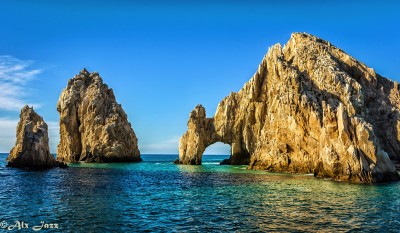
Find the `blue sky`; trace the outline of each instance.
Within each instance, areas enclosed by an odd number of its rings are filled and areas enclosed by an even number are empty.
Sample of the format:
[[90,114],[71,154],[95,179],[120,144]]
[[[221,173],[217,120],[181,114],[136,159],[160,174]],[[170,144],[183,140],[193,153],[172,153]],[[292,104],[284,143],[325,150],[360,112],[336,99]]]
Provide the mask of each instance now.
[[[209,116],[213,115],[220,100],[232,91],[238,91],[257,69],[259,63],[269,47],[276,43],[286,43],[292,32],[307,32],[328,40],[390,79],[400,81],[400,5],[395,1],[387,1],[383,4],[376,1],[289,1],[170,1],[108,1],[37,1],[0,0],[0,98],[0,152],[9,152],[15,141],[15,132],[19,111],[23,104],[32,104],[50,126],[50,150],[55,153],[58,140],[58,115],[56,105],[61,91],[72,77],[85,67],[91,72],[98,71],[108,85],[113,88],[118,101],[126,111],[139,140],[139,147],[142,153],[177,153],[178,138],[185,132],[189,113],[199,103],[204,105]],[[227,154],[230,147],[218,145],[209,149],[206,153]]]

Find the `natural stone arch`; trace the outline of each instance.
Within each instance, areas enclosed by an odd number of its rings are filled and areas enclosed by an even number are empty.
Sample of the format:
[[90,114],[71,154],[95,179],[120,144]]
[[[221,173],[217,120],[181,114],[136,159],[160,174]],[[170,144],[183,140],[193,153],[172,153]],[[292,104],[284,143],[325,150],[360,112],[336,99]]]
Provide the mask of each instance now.
[[240,140],[236,140],[237,137],[226,137],[218,131],[216,129],[214,118],[207,118],[205,108],[201,105],[197,105],[193,111],[190,114],[187,131],[180,140],[179,147],[180,159],[179,163],[194,165],[200,165],[202,161],[202,156],[207,147],[217,142],[221,142],[230,145],[231,149],[230,158],[223,161],[222,164],[234,164],[247,165],[250,161],[250,155],[248,151],[242,148],[242,144]]
[[312,173],[316,176],[332,178],[338,180],[373,182],[396,180],[400,178],[391,159],[400,161],[400,90],[398,84],[376,74],[374,70],[361,63],[328,42],[308,34],[294,33],[284,48],[279,44],[272,46],[262,61],[253,77],[236,93],[232,93],[220,102],[213,118],[206,118],[204,107],[199,105],[192,111],[188,124],[188,130],[180,140],[180,162],[184,164],[201,164],[202,154],[207,146],[217,141],[230,144],[232,148],[229,164],[249,164],[248,168],[281,172]]

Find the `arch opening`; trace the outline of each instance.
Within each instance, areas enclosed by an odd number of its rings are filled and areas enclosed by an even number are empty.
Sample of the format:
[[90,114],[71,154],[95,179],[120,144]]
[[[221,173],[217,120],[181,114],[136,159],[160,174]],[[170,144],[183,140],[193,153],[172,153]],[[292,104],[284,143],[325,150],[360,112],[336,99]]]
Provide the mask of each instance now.
[[208,146],[204,152],[203,155],[217,155],[221,156],[226,155],[228,158],[231,154],[231,146],[228,144],[226,144],[221,142],[217,142]]
[[222,142],[216,142],[212,144],[208,146],[207,146],[203,154],[203,160],[216,163],[216,162],[222,164],[223,161],[229,160],[229,159],[231,156],[231,146]]

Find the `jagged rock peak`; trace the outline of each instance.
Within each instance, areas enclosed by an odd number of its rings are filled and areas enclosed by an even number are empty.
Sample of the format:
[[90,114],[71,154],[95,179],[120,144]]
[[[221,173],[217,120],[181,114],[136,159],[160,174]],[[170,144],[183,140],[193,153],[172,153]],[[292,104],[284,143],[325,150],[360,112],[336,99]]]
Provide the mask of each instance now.
[[60,143],[58,147],[57,159],[64,161],[111,162],[132,162],[141,161],[140,152],[137,145],[138,141],[125,112],[120,104],[117,103],[113,90],[107,86],[97,72],[90,73],[85,68],[77,75],[68,81],[67,87],[61,93],[57,106],[57,110],[60,115]]
[[400,95],[397,83],[378,75],[375,71],[326,41],[306,33],[293,33],[290,39],[283,47],[279,44],[272,46],[266,54],[253,77],[236,93],[232,93],[221,101],[213,118],[188,122],[188,130],[181,138],[179,148],[180,164],[201,164],[201,155],[208,146],[218,141],[231,145],[231,158],[223,163],[231,164],[248,164],[250,169],[264,169],[272,171],[304,173],[313,173],[317,176],[359,182],[377,182],[400,179],[392,161],[400,161]]
[[8,163],[8,166],[12,167],[32,169],[38,170],[56,167],[66,167],[65,164],[57,162],[51,154],[49,148],[48,127],[41,116],[39,116],[32,108],[26,105],[21,109],[20,116],[20,120],[17,126],[16,135],[17,139],[15,145],[12,149],[7,159]]

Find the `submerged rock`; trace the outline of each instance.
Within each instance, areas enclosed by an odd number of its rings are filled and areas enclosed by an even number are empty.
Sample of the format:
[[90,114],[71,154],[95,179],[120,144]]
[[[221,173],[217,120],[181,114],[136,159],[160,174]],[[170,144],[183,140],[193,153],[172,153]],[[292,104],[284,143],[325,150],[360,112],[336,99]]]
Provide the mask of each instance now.
[[49,147],[48,128],[42,117],[37,114],[33,109],[26,105],[22,109],[20,115],[20,120],[17,126],[16,138],[17,137],[15,146],[12,149],[7,159],[8,163],[7,166],[20,168],[35,169],[35,170],[46,169],[56,167],[66,167],[66,165],[55,160],[55,158],[50,153]]
[[138,141],[125,112],[122,108],[120,104],[117,103],[112,89],[107,86],[97,72],[90,73],[85,69],[68,81],[68,85],[61,93],[57,106],[57,110],[60,115],[60,143],[58,147],[57,159],[62,161],[113,162],[132,162],[141,161],[140,152],[138,148]]
[[181,137],[179,145],[179,164],[201,164],[202,155],[206,147],[218,141],[231,145],[231,157],[222,164],[247,164],[252,169],[262,169],[281,172],[312,173],[320,177],[330,177],[334,179],[361,182],[380,182],[400,179],[393,161],[400,161],[400,94],[398,84],[375,73],[375,71],[324,40],[305,33],[294,33],[284,48],[279,44],[272,46],[263,59],[256,73],[238,93],[232,93],[221,101],[213,118],[206,118],[205,109],[200,105],[195,108],[190,115],[187,132]]

